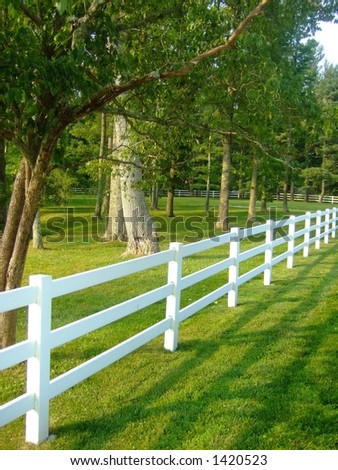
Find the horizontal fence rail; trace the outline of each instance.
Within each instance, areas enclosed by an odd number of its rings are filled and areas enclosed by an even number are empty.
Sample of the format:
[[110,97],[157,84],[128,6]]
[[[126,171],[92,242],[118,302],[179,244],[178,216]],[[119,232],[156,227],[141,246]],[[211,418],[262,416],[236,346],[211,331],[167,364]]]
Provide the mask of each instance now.
[[[322,239],[327,245],[330,238],[335,238],[337,229],[337,209],[333,208],[275,221],[269,220],[265,224],[243,229],[234,227],[229,233],[190,244],[171,243],[169,249],[163,252],[54,280],[50,276],[42,275],[30,276],[30,286],[0,293],[0,312],[11,314],[11,310],[28,306],[28,339],[0,351],[0,370],[4,370],[27,360],[26,393],[0,406],[0,427],[26,414],[26,441],[38,444],[49,436],[49,402],[53,398],[156,338],[164,333],[164,348],[174,352],[178,345],[179,324],[221,297],[228,295],[228,307],[235,307],[238,303],[239,286],[262,274],[264,285],[272,283],[272,267],[286,259],[288,268],[292,268],[295,254],[302,250],[304,258],[308,256],[310,245],[314,244],[316,249],[320,248]],[[167,282],[157,288],[56,329],[51,330],[52,308],[52,299],[153,268],[160,265],[167,266]],[[166,305],[163,319],[124,341],[51,380],[50,375],[50,356],[53,349],[79,337],[110,324],[166,298]],[[228,272],[224,284],[181,309],[181,291],[222,272]],[[183,276],[184,259],[223,245],[229,246],[229,255],[211,265]],[[262,263],[243,274],[240,273],[241,262],[261,256],[265,259]],[[241,243],[246,238],[258,244],[252,248],[242,250]],[[286,244],[284,252],[276,254],[274,249]]]
[[[319,202],[333,204],[331,205],[338,204],[338,195],[326,195],[322,196],[318,194],[310,194],[306,195],[303,193],[287,193],[287,199],[290,200],[296,201]],[[206,189],[175,189],[174,194],[178,197],[206,197],[208,193],[210,198],[219,198],[220,194],[220,190],[209,190],[209,194]],[[246,191],[232,190],[228,193],[230,198],[241,199],[249,199],[250,193]],[[71,192],[74,194],[96,194],[96,189],[71,188]],[[277,193],[273,195],[273,199],[282,201],[284,197],[284,193]],[[163,190],[158,190],[158,196],[166,196],[167,192]]]

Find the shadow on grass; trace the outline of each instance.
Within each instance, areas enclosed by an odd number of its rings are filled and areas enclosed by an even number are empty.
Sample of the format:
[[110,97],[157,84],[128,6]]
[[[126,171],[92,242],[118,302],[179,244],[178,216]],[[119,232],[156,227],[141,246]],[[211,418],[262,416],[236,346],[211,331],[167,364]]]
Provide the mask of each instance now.
[[[212,337],[181,341],[179,349],[175,354],[181,360],[175,366],[159,372],[159,379],[138,396],[123,397],[117,411],[103,413],[99,416],[55,427],[50,431],[71,444],[69,448],[80,449],[130,448],[143,449],[316,449],[337,449],[338,421],[337,364],[334,360],[337,329],[337,310],[331,306],[325,312],[321,307],[326,292],[333,292],[337,283],[337,268],[329,259],[338,249],[337,245],[299,262],[289,279],[275,282],[271,289],[261,287],[260,302],[253,304],[244,300],[232,322],[228,326],[224,317],[216,314],[213,320],[214,326],[220,320],[220,330]],[[206,309],[189,322],[211,322]],[[171,354],[156,351],[151,354],[160,354],[169,365]],[[326,266],[323,277],[318,276],[318,266]],[[296,293],[308,289],[309,295],[302,295],[299,302]],[[148,368],[156,366],[155,359],[149,359]],[[240,299],[245,299],[245,289],[240,294]],[[249,283],[246,292],[250,293]],[[306,284],[312,278],[311,285]]]

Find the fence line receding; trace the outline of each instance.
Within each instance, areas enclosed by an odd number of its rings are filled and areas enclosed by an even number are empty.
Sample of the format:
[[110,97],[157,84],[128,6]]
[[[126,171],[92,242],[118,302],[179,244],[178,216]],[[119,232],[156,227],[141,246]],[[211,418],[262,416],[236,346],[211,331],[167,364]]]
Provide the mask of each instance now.
[[[228,233],[216,237],[189,244],[171,243],[169,249],[163,252],[54,280],[50,275],[31,275],[29,286],[0,293],[0,313],[28,306],[28,336],[26,340],[0,351],[0,371],[27,360],[26,393],[0,406],[0,427],[26,414],[26,441],[38,444],[47,438],[49,433],[49,404],[51,399],[164,333],[164,348],[174,352],[178,345],[179,326],[181,322],[223,296],[228,295],[228,307],[235,307],[238,302],[239,287],[262,273],[264,286],[271,284],[273,266],[285,260],[287,268],[292,268],[295,254],[302,250],[304,258],[308,256],[311,243],[319,250],[322,240],[328,245],[330,237],[336,238],[337,222],[337,208],[332,208],[276,221],[268,220],[265,224],[242,229],[234,228]],[[159,265],[167,265],[167,282],[160,287],[56,329],[51,330],[52,299],[64,295],[147,270]],[[51,350],[72,340],[125,317],[164,299],[166,303],[163,319],[135,335],[55,378],[50,381],[50,364]],[[182,276],[184,259],[192,255],[229,243],[229,257],[188,275]],[[180,297],[183,290],[218,273],[228,271],[226,283],[181,309]],[[259,255],[264,255],[264,262],[241,275],[240,264]],[[241,241],[247,238],[260,236],[264,238],[264,242],[244,251],[241,250]],[[274,249],[285,244],[285,250],[276,254]]]

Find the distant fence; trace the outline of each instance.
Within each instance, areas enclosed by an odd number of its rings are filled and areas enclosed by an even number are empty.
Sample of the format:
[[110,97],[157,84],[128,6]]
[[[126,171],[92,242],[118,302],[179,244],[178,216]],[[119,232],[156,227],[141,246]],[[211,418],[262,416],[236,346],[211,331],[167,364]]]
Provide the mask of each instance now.
[[[287,259],[287,268],[292,268],[295,254],[302,250],[305,257],[309,255],[310,245],[314,243],[316,250],[320,248],[322,239],[328,245],[330,236],[336,238],[337,222],[337,209],[333,208],[277,221],[268,220],[265,224],[243,229],[234,227],[230,233],[190,244],[172,243],[166,251],[55,280],[46,275],[32,275],[28,286],[0,293],[0,313],[28,306],[28,339],[0,351],[0,371],[27,360],[26,393],[0,406],[0,427],[26,414],[26,441],[39,444],[49,436],[49,402],[53,398],[164,333],[164,348],[172,352],[177,348],[179,325],[183,321],[223,296],[228,295],[228,307],[236,307],[238,300],[238,290],[241,285],[263,273],[264,286],[271,283],[273,266]],[[160,287],[64,326],[51,331],[52,299],[149,269],[160,265],[167,265],[167,282]],[[163,319],[119,344],[59,376],[50,381],[50,362],[51,350],[68,342],[138,311],[166,298],[166,307]],[[182,278],[184,258],[229,243],[229,257]],[[228,271],[228,279],[223,285],[183,308],[180,305],[181,291],[223,271]],[[264,253],[264,262],[250,271],[240,274],[240,263]],[[259,235],[263,234],[265,242],[241,252],[241,240]],[[273,249],[286,244],[286,250],[276,255]],[[287,235],[281,236],[279,231],[287,228]]]
[[[200,190],[176,189],[174,192],[175,196],[180,197],[206,197],[207,191],[205,190]],[[228,196],[233,199],[248,199],[250,193],[236,190],[231,190]],[[302,193],[287,193],[287,199],[297,201],[305,201],[306,199],[306,195]],[[322,202],[332,204],[338,204],[338,195],[324,195]],[[72,188],[71,191],[75,194],[95,194],[95,190],[92,189],[88,190],[84,190],[80,188]],[[309,194],[307,197],[307,202],[320,202],[320,195],[316,194]],[[209,190],[209,198],[219,198],[220,194],[220,190]],[[283,200],[283,193],[273,195],[273,200]],[[162,196],[166,195],[166,191],[160,190],[158,194]]]
[[[206,197],[206,190],[175,190],[175,195],[178,197],[186,197],[191,196]],[[245,199],[249,199],[249,193],[234,190],[229,193],[230,198]],[[287,192],[287,199],[297,201],[305,201],[306,198],[305,194],[298,193],[292,194]],[[330,195],[324,195],[322,201],[323,203],[338,204],[338,196]],[[310,194],[307,197],[307,202],[320,202],[320,195]],[[220,192],[216,190],[212,190],[208,193],[210,198],[219,198]],[[276,193],[273,197],[274,200],[283,200],[283,193],[279,193],[278,196]]]

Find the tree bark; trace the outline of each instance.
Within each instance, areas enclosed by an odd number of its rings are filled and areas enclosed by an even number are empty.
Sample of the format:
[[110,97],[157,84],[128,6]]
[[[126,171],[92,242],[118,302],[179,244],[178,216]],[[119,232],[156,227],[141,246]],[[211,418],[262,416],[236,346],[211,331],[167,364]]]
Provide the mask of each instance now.
[[[121,178],[121,186],[123,213],[127,233],[128,241],[126,253],[130,254],[143,255],[154,253],[160,251],[156,232],[154,225],[153,220],[149,214],[146,204],[144,192],[138,187],[142,177],[140,168],[133,167],[132,169],[125,171]],[[137,159],[133,158],[133,162],[138,163]]]
[[167,195],[166,214],[166,216],[171,218],[175,217],[174,210],[174,190],[173,186],[171,186],[168,188]]
[[288,160],[285,165],[284,175],[283,186],[283,210],[286,214],[287,213],[289,212],[288,203],[288,199],[287,195],[288,187],[289,171],[289,167]]
[[102,157],[104,156],[106,144],[106,121],[107,121],[105,113],[101,113],[101,136],[100,140],[99,161],[98,176],[97,197],[95,209],[95,216],[101,218],[102,216],[102,209],[104,197],[106,186],[106,177],[104,169],[102,167]]
[[151,192],[151,204],[150,208],[153,210],[157,210],[158,208],[158,184],[155,180],[152,185]]
[[[0,291],[8,290],[20,287],[22,279],[33,223],[42,198],[44,187],[48,172],[48,167],[55,145],[60,134],[63,129],[60,127],[48,138],[34,159],[34,153],[28,158],[23,158],[15,180],[10,201],[5,229],[1,240],[0,253]],[[14,344],[16,332],[16,313],[11,313],[8,312],[0,314],[0,349]],[[36,162],[32,168],[32,161]]]
[[260,210],[262,213],[266,213],[267,211],[267,200],[266,181],[266,177],[267,176],[263,175],[262,180],[262,185],[261,202],[261,206]]
[[220,229],[224,231],[229,231],[229,204],[230,182],[231,156],[231,145],[230,136],[223,136],[222,140],[223,148],[222,169],[220,194],[218,214],[216,228]]
[[[148,211],[144,193],[141,189],[142,175],[140,162],[137,155],[129,156],[130,165],[120,164],[120,175],[122,204],[124,221],[128,240],[126,254],[145,255],[159,251],[159,245],[153,220]],[[116,121],[116,142],[121,146],[126,147],[128,136],[127,124],[124,116],[119,116]]]
[[41,228],[41,223],[40,210],[38,210],[35,217],[33,225],[33,242],[32,244],[34,249],[44,249],[43,241],[42,237]]
[[5,225],[7,212],[7,191],[6,170],[6,165],[5,144],[5,140],[0,137],[0,238],[3,229]]
[[210,201],[210,182],[211,162],[211,152],[210,148],[211,138],[211,133],[209,136],[209,145],[208,154],[207,173],[206,189],[205,204],[205,213],[207,214],[209,213]]
[[[291,182],[290,189],[290,197],[291,201],[294,201],[295,197],[295,184],[292,180]],[[292,176],[291,177],[292,179]]]
[[[0,253],[0,291],[9,290],[20,286],[29,242],[31,233],[31,229],[37,208],[32,215],[32,193],[26,191],[27,173],[28,161],[23,159],[16,177],[9,206],[6,226],[1,240]],[[15,343],[16,331],[16,321],[17,315],[16,311],[11,311],[0,314],[0,349],[7,347]],[[25,227],[26,221],[30,221],[30,225]]]
[[104,237],[106,241],[112,241],[116,240],[121,241],[127,241],[126,227],[124,222],[122,202],[121,188],[120,177],[118,173],[116,168],[113,168],[110,178],[110,187],[109,206],[109,210],[105,234]]
[[256,152],[255,151],[253,155],[252,166],[252,172],[250,188],[250,194],[248,212],[248,221],[254,221],[256,217],[256,210],[257,188],[258,166],[258,160]]
[[323,199],[325,194],[325,180],[323,177],[321,184],[321,191],[320,193],[318,202],[321,203],[323,203]]

